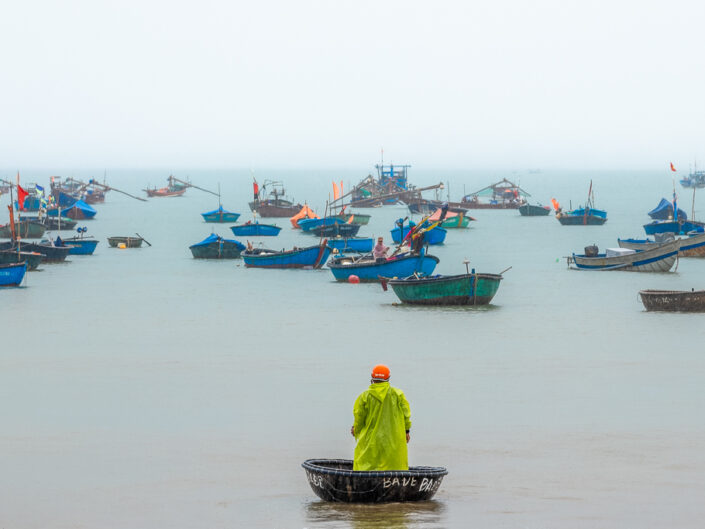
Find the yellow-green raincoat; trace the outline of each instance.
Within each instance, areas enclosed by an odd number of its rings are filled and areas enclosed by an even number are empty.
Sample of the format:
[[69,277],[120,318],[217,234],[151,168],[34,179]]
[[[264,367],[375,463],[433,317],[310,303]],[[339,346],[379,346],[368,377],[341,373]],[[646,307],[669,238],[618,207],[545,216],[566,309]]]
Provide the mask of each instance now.
[[355,449],[353,471],[408,470],[408,462],[406,432],[411,426],[409,403],[401,390],[391,387],[389,382],[371,384],[368,389],[357,398],[354,405],[354,431],[357,444]]

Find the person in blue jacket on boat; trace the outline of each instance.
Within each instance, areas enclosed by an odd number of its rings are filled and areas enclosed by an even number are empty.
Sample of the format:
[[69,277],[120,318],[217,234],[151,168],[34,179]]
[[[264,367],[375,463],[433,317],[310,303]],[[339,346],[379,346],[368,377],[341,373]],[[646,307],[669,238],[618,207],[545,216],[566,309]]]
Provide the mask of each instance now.
[[408,459],[407,444],[410,439],[411,418],[409,404],[402,390],[389,386],[390,370],[385,364],[373,367],[370,387],[358,397],[354,404],[354,423],[350,431],[357,441],[354,456],[353,471],[363,471],[408,470]]

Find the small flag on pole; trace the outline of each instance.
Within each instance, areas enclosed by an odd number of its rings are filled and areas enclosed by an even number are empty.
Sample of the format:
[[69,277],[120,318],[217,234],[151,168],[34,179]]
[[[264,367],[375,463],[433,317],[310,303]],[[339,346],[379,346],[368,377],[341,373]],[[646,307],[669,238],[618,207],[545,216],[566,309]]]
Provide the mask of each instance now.
[[676,172],[676,170],[673,164],[674,163],[670,163],[670,167],[671,171]]

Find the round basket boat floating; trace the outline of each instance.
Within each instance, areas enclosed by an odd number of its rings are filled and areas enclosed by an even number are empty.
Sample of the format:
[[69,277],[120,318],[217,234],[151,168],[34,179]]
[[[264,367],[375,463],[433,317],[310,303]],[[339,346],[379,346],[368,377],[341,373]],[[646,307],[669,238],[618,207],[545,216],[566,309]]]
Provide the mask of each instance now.
[[438,490],[444,477],[448,472],[446,468],[418,466],[412,467],[407,471],[353,471],[353,461],[341,459],[310,459],[301,464],[305,471],[309,484],[316,495],[325,501],[338,502],[361,503],[404,502],[430,500]]

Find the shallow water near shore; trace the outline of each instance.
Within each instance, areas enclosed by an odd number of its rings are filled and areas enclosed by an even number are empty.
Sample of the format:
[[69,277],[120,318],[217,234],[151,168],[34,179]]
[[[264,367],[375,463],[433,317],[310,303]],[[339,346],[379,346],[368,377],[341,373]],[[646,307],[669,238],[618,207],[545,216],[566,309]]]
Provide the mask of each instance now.
[[[4,527],[177,528],[216,527],[295,528],[435,528],[439,527],[544,528],[700,528],[705,514],[704,337],[703,314],[645,313],[636,293],[645,288],[705,289],[705,259],[681,259],[674,274],[568,271],[563,257],[594,243],[601,248],[617,246],[617,237],[642,237],[647,212],[672,193],[671,178],[663,173],[626,172],[514,174],[412,170],[409,179],[419,186],[448,181],[453,200],[507,176],[532,194],[531,202],[582,205],[592,178],[598,207],[607,210],[609,220],[603,227],[563,227],[552,217],[523,218],[515,211],[474,211],[470,230],[450,230],[445,244],[429,251],[440,258],[436,273],[462,274],[466,257],[478,272],[496,273],[510,267],[490,308],[407,307],[376,284],[336,284],[329,270],[247,270],[240,261],[194,261],[187,247],[214,232],[232,239],[228,225],[205,224],[199,214],[217,208],[217,198],[191,188],[180,198],[151,199],[145,204],[111,191],[94,221],[82,222],[100,242],[94,256],[71,256],[69,264],[47,265],[28,275],[24,288],[0,290],[0,469],[0,525]],[[392,384],[404,390],[413,409],[409,464],[443,466],[450,470],[433,502],[376,506],[327,504],[314,497],[300,464],[307,458],[351,458],[355,442],[349,434],[354,398],[366,388],[371,366],[382,361],[392,368]],[[283,179],[289,194],[322,213],[332,179],[355,183],[365,175],[355,171],[264,171],[256,177]],[[194,184],[214,190],[220,182],[223,206],[249,220],[250,171],[190,171]],[[109,184],[134,194],[147,185],[162,185],[169,173],[154,171],[109,171]],[[389,237],[394,220],[409,213],[396,206],[363,210],[373,216],[359,235]],[[257,239],[276,249],[317,243],[318,239],[290,229],[288,219],[271,219],[283,229],[279,237]],[[154,246],[128,250],[108,249],[106,237],[138,232]],[[25,171],[22,181],[46,183],[48,173]],[[691,192],[678,188],[680,206],[690,214]]]

